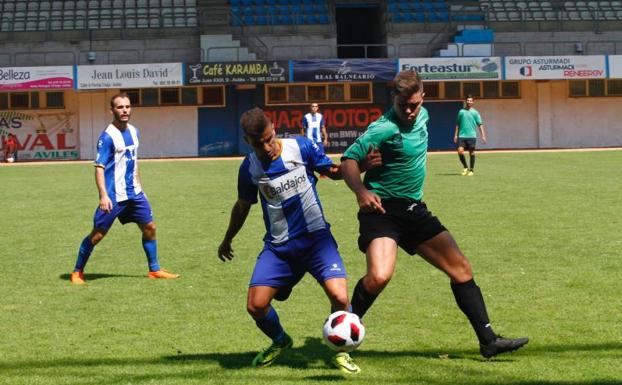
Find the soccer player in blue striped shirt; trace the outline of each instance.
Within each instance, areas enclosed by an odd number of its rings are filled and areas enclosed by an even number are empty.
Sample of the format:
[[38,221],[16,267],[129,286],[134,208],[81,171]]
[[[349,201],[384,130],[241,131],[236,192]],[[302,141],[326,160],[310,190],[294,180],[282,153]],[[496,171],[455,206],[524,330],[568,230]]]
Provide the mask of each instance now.
[[[333,179],[342,179],[340,167],[334,164],[315,143],[303,136],[290,139],[277,139],[273,125],[262,109],[256,108],[243,113],[240,123],[244,131],[244,139],[254,150],[245,158],[239,170],[238,181],[238,198],[232,209],[229,226],[218,250],[219,258],[224,262],[233,258],[232,240],[243,226],[252,204],[257,203],[259,194],[266,230],[264,247],[258,256],[249,286],[247,309],[261,331],[272,340],[272,344],[253,359],[253,367],[263,367],[271,365],[276,358],[293,344],[291,337],[284,331],[276,311],[271,305],[272,299],[285,300],[306,272],[310,273],[324,289],[331,303],[331,311],[348,310],[349,304],[346,283],[346,270],[327,222],[316,189],[316,171]],[[359,373],[360,369],[351,359],[347,353],[338,353],[331,362],[342,372],[352,374]],[[377,165],[378,159],[367,158],[363,163],[368,167]]]
[[131,107],[130,100],[127,94],[117,94],[111,98],[110,102],[113,121],[100,135],[97,145],[97,157],[94,162],[96,183],[99,193],[99,204],[94,215],[94,225],[91,233],[84,238],[80,246],[76,263],[70,278],[71,284],[84,284],[85,280],[83,272],[86,264],[94,248],[105,236],[117,217],[122,224],[132,222],[136,223],[142,232],[142,244],[147,258],[149,271],[147,276],[152,279],[169,279],[178,278],[179,274],[173,274],[161,268],[158,262],[157,253],[156,228],[149,202],[141,187],[137,162],[137,152],[139,145],[139,132],[134,126],[128,123],[131,115]]

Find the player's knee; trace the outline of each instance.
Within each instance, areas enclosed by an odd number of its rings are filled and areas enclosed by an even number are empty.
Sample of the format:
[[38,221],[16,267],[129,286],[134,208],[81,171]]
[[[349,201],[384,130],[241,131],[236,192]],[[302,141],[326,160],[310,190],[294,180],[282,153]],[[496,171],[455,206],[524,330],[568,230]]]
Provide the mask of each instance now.
[[93,245],[96,245],[105,237],[106,233],[105,231],[98,230],[94,230],[89,236],[90,240]]
[[155,237],[156,231],[156,227],[155,222],[151,222],[147,224],[142,229],[144,234],[147,239],[154,239]]
[[372,272],[374,273],[368,274],[368,278],[365,283],[366,289],[371,292],[377,294],[381,291],[387,286],[390,281],[392,277],[392,272]]
[[339,309],[346,309],[348,304],[348,296],[347,291],[344,290],[343,292],[337,292],[329,293],[329,299],[333,307]]
[[449,274],[453,282],[466,282],[473,278],[472,268],[467,258],[463,256],[458,263],[454,264]]
[[247,304],[247,311],[251,316],[254,319],[258,319],[262,318],[266,316],[269,310],[269,304],[265,304],[253,301],[249,301]]

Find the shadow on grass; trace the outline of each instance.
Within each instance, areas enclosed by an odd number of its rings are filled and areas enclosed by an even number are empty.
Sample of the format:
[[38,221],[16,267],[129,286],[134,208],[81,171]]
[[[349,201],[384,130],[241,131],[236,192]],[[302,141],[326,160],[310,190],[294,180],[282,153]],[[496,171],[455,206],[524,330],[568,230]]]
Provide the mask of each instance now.
[[[158,358],[150,357],[128,357],[96,359],[74,357],[50,360],[33,360],[6,362],[0,361],[0,370],[6,378],[17,377],[26,379],[46,375],[48,370],[66,369],[70,372],[96,370],[100,379],[104,378],[107,384],[150,383],[161,380],[165,375],[167,379],[212,379],[206,383],[220,383],[233,375],[239,380],[249,377],[249,383],[256,380],[256,375],[251,365],[252,359],[257,352],[249,352],[190,354],[169,355]],[[427,377],[425,368],[400,378],[392,378],[391,382],[397,384],[425,383],[430,385],[453,384],[461,383],[459,379],[436,378],[436,370],[455,371],[457,376],[468,376],[472,385],[496,385],[500,384],[497,372],[494,380],[487,378],[491,373],[483,371],[484,367],[478,365],[469,369],[460,364],[448,366],[447,362],[465,359],[476,363],[481,361],[483,365],[498,365],[510,361],[520,361],[521,356],[545,358],[557,353],[598,352],[602,354],[622,353],[622,343],[607,343],[603,344],[571,345],[547,345],[527,347],[508,361],[508,355],[500,359],[486,360],[480,358],[476,349],[449,351],[449,358],[441,358],[438,351],[432,350],[408,351],[385,351],[360,349],[353,353],[355,360],[361,358],[370,358],[369,362],[374,362],[374,367],[380,365],[390,371],[390,362],[394,359],[418,357],[430,360],[431,377]],[[317,370],[323,367],[332,372],[326,374],[308,373],[311,375],[298,379],[316,382],[338,382],[358,378],[365,379],[364,384],[374,377],[374,371],[366,372],[364,367],[362,377],[354,377],[340,374],[330,365],[330,359],[334,353],[325,346],[319,338],[306,338],[302,346],[292,348],[275,362],[273,366],[289,368],[297,370]],[[525,379],[516,378],[509,375],[501,381],[505,385],[622,385],[622,380],[606,378],[593,378],[585,380]],[[266,370],[261,370],[261,379],[266,380],[271,378],[277,383],[283,379],[283,372]],[[219,374],[209,364],[215,363],[226,371]],[[145,366],[150,368],[150,374],[139,374]],[[130,375],[132,368],[139,369],[137,373]],[[83,384],[92,384],[92,381],[84,381]],[[434,364],[444,362],[440,367]],[[200,365],[187,365],[193,362]],[[124,373],[119,374],[119,368]],[[365,375],[370,372],[371,377]]]
[[[100,279],[115,278],[145,278],[145,275],[130,275],[116,274],[94,273],[89,274],[84,274],[84,277],[87,282]],[[70,277],[70,274],[60,274],[59,279],[68,281]]]

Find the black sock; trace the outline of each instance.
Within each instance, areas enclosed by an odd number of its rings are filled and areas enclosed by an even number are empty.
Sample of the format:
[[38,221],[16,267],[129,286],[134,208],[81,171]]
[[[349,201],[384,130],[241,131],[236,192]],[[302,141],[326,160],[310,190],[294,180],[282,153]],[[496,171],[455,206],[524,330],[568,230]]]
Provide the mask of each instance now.
[[369,308],[371,307],[378,295],[370,293],[366,290],[363,284],[363,277],[358,282],[354,290],[352,297],[351,304],[352,308],[352,312],[356,314],[361,318],[365,315]]
[[459,158],[464,168],[467,168],[466,160],[464,154],[459,154]]
[[457,284],[451,283],[452,291],[459,307],[469,320],[481,344],[488,344],[494,341],[496,336],[490,325],[490,322],[487,313],[485,304],[480,289],[472,278],[471,280],[464,283]]
[[470,154],[470,169],[472,170],[474,169],[475,159],[475,154]]

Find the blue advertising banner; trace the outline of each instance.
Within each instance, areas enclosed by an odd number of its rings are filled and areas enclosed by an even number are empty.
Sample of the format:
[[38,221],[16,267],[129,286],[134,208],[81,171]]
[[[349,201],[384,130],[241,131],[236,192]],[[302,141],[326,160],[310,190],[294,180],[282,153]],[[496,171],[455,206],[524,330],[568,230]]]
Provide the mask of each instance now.
[[391,81],[397,73],[397,60],[392,60],[382,59],[378,60],[370,59],[350,59],[348,60],[333,59],[329,60],[291,60],[291,81],[296,82],[357,82],[361,81],[366,82],[382,82]]

